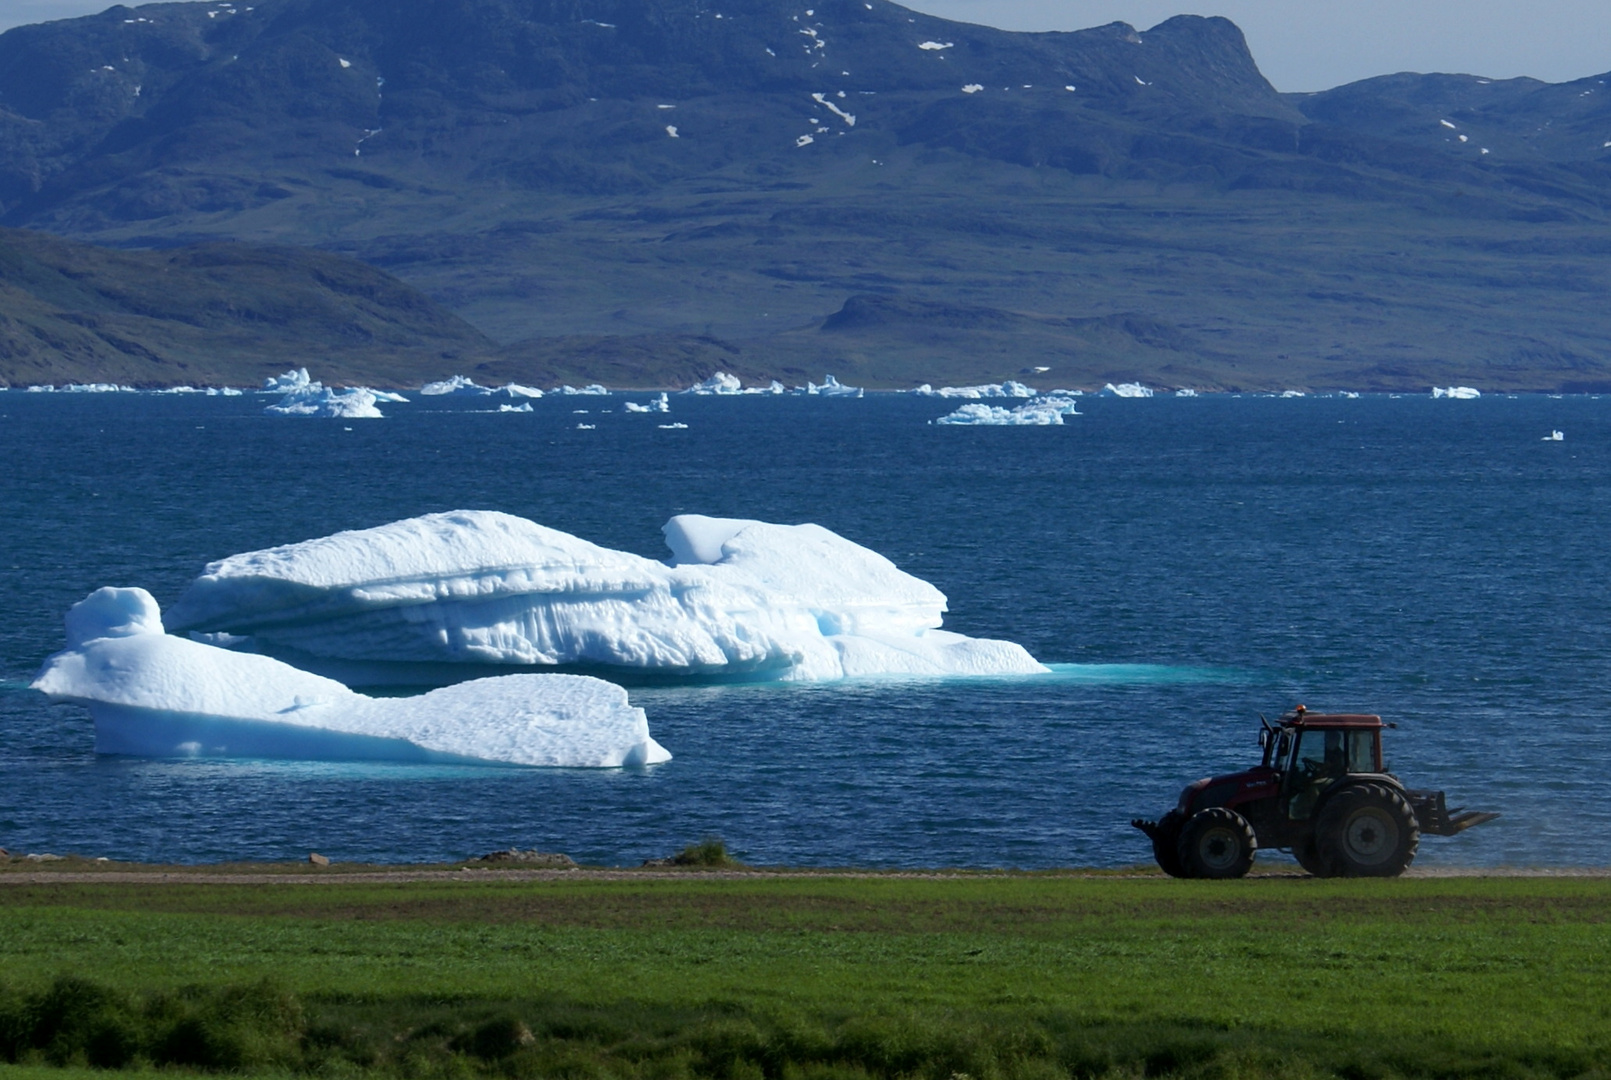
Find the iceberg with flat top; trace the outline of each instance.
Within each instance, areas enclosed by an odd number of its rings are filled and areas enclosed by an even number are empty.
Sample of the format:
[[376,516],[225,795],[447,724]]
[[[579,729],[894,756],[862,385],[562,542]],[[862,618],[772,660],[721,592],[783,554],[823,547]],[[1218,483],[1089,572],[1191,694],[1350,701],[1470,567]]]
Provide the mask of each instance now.
[[940,629],[947,598],[929,583],[904,572],[884,557],[815,524],[787,525],[689,515],[674,516],[662,530],[673,557],[665,563],[605,547],[507,513],[463,510],[429,515],[227,558],[209,565],[168,612],[169,626],[196,634],[228,634],[229,640],[314,670],[353,672],[367,665],[462,665],[581,666],[626,672],[809,681],[873,675],[995,675],[1047,671],[1016,643],[972,638]]
[[473,680],[408,698],[370,698],[336,682],[264,656],[232,651],[166,633],[156,601],[143,588],[99,588],[67,613],[67,649],[49,658],[32,685],[55,701],[85,704],[94,719],[97,752],[160,757],[233,757],[505,764],[558,767],[618,767],[659,763],[671,757],[650,735],[643,711],[630,705],[625,690],[602,680],[577,675],[519,674]]
[[1011,409],[975,403],[965,404],[953,412],[935,420],[934,424],[949,425],[996,426],[1055,426],[1064,424],[1063,417],[1069,415],[1084,415],[1078,412],[1077,391],[1054,390]]

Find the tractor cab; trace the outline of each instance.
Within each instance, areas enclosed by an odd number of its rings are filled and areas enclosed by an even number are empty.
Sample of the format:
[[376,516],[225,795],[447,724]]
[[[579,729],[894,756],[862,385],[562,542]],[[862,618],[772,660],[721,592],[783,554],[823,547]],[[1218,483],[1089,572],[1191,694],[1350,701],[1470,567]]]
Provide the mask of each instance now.
[[1264,754],[1262,767],[1280,780],[1279,802],[1283,816],[1290,821],[1302,821],[1310,818],[1323,791],[1350,776],[1386,775],[1381,752],[1381,731],[1386,726],[1379,716],[1366,714],[1314,714],[1301,705],[1280,717],[1276,725],[1266,725],[1259,734]]

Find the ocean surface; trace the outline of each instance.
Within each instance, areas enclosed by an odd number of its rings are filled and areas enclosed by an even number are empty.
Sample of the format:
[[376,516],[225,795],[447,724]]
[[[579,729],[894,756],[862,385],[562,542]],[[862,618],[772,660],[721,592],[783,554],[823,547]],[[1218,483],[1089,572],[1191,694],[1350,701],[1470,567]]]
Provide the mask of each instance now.
[[[1453,805],[1503,812],[1502,819],[1453,839],[1423,838],[1418,866],[1611,866],[1611,709],[1611,398],[1091,398],[1060,428],[935,427],[956,403],[896,394],[853,399],[673,397],[671,416],[624,413],[625,396],[541,399],[532,414],[487,414],[485,400],[417,398],[377,421],[267,418],[264,397],[0,394],[0,843],[9,850],[180,862],[293,859],[315,849],[337,860],[440,861],[512,846],[563,851],[584,862],[629,866],[716,834],[743,860],[769,865],[998,867],[1121,866],[1149,860],[1148,842],[1127,821],[1163,812],[1189,780],[1253,763],[1259,718],[1294,706],[1383,714],[1390,766],[1412,786],[1445,788]],[[680,512],[823,524],[938,585],[950,598],[949,629],[1018,641],[1056,671],[1040,678],[631,688],[673,761],[647,769],[608,771],[126,759],[95,754],[89,715],[26,689],[41,661],[62,646],[62,614],[96,586],[141,585],[167,606],[208,561],[230,554],[455,507],[505,510],[613,547],[663,557],[660,525]]]

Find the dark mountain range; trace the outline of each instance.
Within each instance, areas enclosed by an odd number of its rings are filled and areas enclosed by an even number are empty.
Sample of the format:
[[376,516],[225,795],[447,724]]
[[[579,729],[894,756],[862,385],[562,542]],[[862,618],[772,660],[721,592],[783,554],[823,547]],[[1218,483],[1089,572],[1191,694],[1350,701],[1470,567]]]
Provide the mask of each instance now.
[[882,0],[716,3],[705,0],[263,0],[257,4],[159,3],[0,34],[0,208],[7,223],[130,248],[229,239],[320,247],[358,258],[412,283],[504,345],[489,362],[505,373],[651,382],[716,367],[787,379],[828,370],[875,385],[1012,376],[1039,366],[1064,385],[1127,378],[1210,387],[1293,386],[1411,389],[1434,381],[1541,390],[1611,386],[1611,314],[1603,256],[1611,241],[1611,101],[1599,79],[1561,85],[1448,76],[1391,76],[1312,95],[1278,95],[1260,75],[1236,27],[1225,20],[1181,16],[1141,33],[1121,23],[1075,33],[1017,34],[927,17]]
[[114,251],[31,232],[0,229],[0,386],[104,381],[149,388],[181,384],[254,385],[291,367],[312,364],[333,379],[351,383],[414,383],[450,365],[480,360],[496,348],[477,331],[395,278],[347,258],[307,249],[219,243],[159,251]]

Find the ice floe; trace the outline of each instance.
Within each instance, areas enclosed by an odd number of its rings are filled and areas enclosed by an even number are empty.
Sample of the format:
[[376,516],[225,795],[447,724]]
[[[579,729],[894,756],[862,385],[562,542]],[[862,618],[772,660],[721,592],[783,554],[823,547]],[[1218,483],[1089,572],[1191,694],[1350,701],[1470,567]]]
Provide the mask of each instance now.
[[624,403],[625,412],[636,413],[665,413],[670,412],[669,395],[663,392],[646,404],[629,401]]
[[1176,397],[1198,397],[1199,393],[1195,389],[1189,388],[1181,388],[1176,390]]
[[489,388],[478,385],[470,378],[460,375],[455,375],[448,379],[427,383],[419,388],[419,393],[424,396],[489,396],[493,391]]
[[781,382],[773,380],[765,387],[754,386],[745,388],[738,377],[725,372],[718,371],[708,378],[687,388],[682,393],[703,396],[757,395],[782,395],[787,391]]
[[859,398],[864,395],[864,389],[856,387],[851,387],[840,384],[832,374],[826,374],[824,384],[818,385],[808,381],[806,391],[807,395],[841,397],[852,397]]
[[63,393],[133,393],[137,391],[132,387],[111,383],[86,383],[84,384],[69,384],[61,388]]
[[1053,391],[1012,409],[975,403],[960,406],[955,412],[939,418],[933,423],[947,425],[994,426],[1062,426],[1064,416],[1077,415],[1078,391]]
[[306,367],[266,380],[264,390],[282,393],[280,400],[275,404],[265,407],[264,412],[270,415],[351,419],[384,417],[376,406],[378,400],[401,401],[407,400],[398,395],[357,387],[341,391],[325,387],[322,383],[310,379]]
[[927,51],[940,51],[954,47],[954,43],[950,42],[941,42],[930,40],[917,44],[919,49]]
[[1444,398],[1466,400],[1481,398],[1480,391],[1475,388],[1460,386],[1451,386],[1446,388],[1434,387],[1431,394],[1434,399]]
[[66,649],[48,658],[32,685],[54,701],[86,705],[94,720],[98,752],[161,757],[223,757],[495,763],[564,767],[616,767],[660,763],[671,756],[651,737],[643,710],[630,705],[625,690],[606,681],[573,674],[519,674],[477,679],[409,698],[373,698],[266,656],[233,651],[166,633],[156,601],[143,588],[99,588],[68,612]]
[[541,399],[545,393],[537,388],[518,384],[511,382],[491,392],[494,394],[514,398]]
[[684,393],[706,396],[711,395],[735,395],[742,392],[742,382],[738,377],[722,371],[718,371],[709,377],[687,388]]
[[1564,435],[1563,431],[1557,429],[1552,431],[1549,435],[1542,437],[1542,441],[1552,441],[1557,442],[1564,441]]
[[1154,392],[1151,388],[1139,383],[1123,383],[1119,384],[1107,383],[1101,392],[1101,396],[1128,398],[1148,398],[1153,396]]
[[921,396],[934,396],[944,398],[975,399],[996,398],[1032,398],[1039,392],[1021,383],[1010,380],[999,384],[989,384],[961,387],[943,387],[936,389],[926,383],[911,392]]
[[974,639],[940,629],[947,599],[929,583],[903,572],[882,556],[815,524],[789,525],[685,515],[670,519],[663,531],[674,556],[669,564],[610,549],[515,516],[493,511],[453,511],[224,558],[209,565],[167,614],[171,629],[216,635],[314,670],[352,672],[355,665],[438,664],[591,665],[647,672],[810,681],[873,675],[1001,675],[1044,671],[1022,647],[1010,642]]
[[550,393],[565,396],[608,396],[611,392],[603,386],[595,383],[581,388],[564,385],[553,389]]

